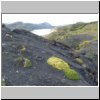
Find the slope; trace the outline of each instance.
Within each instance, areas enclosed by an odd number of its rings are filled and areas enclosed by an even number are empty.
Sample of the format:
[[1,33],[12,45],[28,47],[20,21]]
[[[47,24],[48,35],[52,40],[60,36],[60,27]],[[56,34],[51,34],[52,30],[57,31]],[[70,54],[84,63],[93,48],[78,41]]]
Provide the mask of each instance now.
[[[53,41],[50,41],[36,35],[28,31],[24,30],[20,30],[16,29],[12,31],[4,26],[2,28],[2,82],[5,82],[5,85],[8,86],[93,86],[98,84],[98,71],[97,69],[90,60],[82,55],[79,54],[69,47],[61,43]],[[58,57],[63,60],[67,62],[71,67],[71,68],[75,70],[79,73],[80,77],[80,80],[71,80],[65,77],[64,73],[61,71],[57,70],[49,65],[48,66],[47,60],[53,56]],[[22,62],[23,62],[23,59],[21,58],[26,58],[24,59],[28,60],[28,69],[26,65],[24,66]],[[79,58],[83,60],[83,64],[82,64],[77,61],[76,62],[76,58]]]

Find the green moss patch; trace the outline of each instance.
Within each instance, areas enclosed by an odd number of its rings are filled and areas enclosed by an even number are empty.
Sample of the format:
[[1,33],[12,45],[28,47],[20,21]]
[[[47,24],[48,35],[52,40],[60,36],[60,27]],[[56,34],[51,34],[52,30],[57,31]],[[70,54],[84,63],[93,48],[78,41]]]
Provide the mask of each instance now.
[[25,58],[24,59],[24,67],[27,68],[32,67],[31,61],[29,59]]
[[56,57],[50,57],[47,61],[48,64],[55,68],[59,70],[61,70],[71,67],[67,64],[69,63],[67,63],[61,59]]
[[78,58],[76,58],[76,61],[81,64],[83,64],[84,63],[82,59]]
[[23,45],[21,49],[20,48],[21,53],[25,53],[26,51],[26,47]]
[[21,64],[26,68],[32,67],[32,63],[31,62],[28,58],[23,57],[19,57],[15,59],[19,64]]
[[48,64],[53,67],[59,70],[62,70],[67,78],[73,80],[79,80],[80,78],[79,74],[74,70],[70,68],[70,65],[68,63],[57,57],[50,57],[47,61]]
[[71,80],[79,80],[80,78],[79,74],[74,70],[72,69],[68,69],[64,70],[64,73],[67,78]]

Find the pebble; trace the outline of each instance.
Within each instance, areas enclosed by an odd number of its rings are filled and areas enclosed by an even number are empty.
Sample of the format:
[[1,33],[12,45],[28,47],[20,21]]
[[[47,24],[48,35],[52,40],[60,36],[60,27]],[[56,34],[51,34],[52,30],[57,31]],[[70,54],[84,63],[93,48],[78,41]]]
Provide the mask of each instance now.
[[7,34],[4,36],[12,38],[12,35]]
[[88,67],[84,64],[82,65],[84,69],[85,68]]
[[19,73],[18,69],[16,72],[17,73]]

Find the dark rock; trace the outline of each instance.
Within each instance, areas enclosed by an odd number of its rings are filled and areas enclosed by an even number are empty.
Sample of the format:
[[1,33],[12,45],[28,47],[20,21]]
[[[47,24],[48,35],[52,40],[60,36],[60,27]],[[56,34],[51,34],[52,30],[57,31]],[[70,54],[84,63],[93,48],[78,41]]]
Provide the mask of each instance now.
[[[9,86],[92,86],[97,85],[97,81],[93,81],[95,80],[92,78],[90,80],[88,74],[92,72],[91,70],[96,70],[96,72],[97,72],[97,69],[94,68],[94,69],[93,68],[93,62],[92,62],[88,59],[82,55],[81,55],[83,58],[81,59],[84,59],[84,63],[91,69],[86,70],[87,69],[82,68],[82,66],[75,61],[75,57],[79,57],[80,55],[77,54],[72,48],[68,46],[58,42],[52,42],[48,41],[43,38],[36,35],[30,32],[23,30],[18,30],[18,29],[11,31],[7,28],[3,27],[2,30],[2,77],[4,77],[6,81],[6,85]],[[49,65],[47,63],[48,58],[52,56],[55,56],[60,58],[62,59],[71,65],[71,68],[77,70],[81,78],[79,81],[75,81],[67,79],[61,70],[60,72]],[[23,64],[20,64],[16,61],[14,60],[18,57],[22,57],[29,58],[32,64],[32,67],[30,68],[25,68],[24,69]],[[19,52],[19,51],[23,45],[27,48],[27,49],[24,55]],[[8,34],[12,36],[11,40],[5,38],[6,34]],[[95,74],[91,74],[90,77],[94,76],[95,75],[97,78],[97,73],[96,73]]]

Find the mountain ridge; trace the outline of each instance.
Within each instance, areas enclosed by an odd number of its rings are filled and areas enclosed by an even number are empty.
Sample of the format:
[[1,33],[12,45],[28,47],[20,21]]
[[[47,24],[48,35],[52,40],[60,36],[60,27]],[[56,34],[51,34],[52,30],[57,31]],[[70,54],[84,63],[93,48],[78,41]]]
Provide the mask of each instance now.
[[50,24],[46,22],[40,23],[38,24],[26,23],[19,21],[20,22],[16,22],[9,24],[5,24],[6,26],[7,27],[12,30],[17,29],[22,29],[30,31],[41,29],[50,29],[55,27]]

